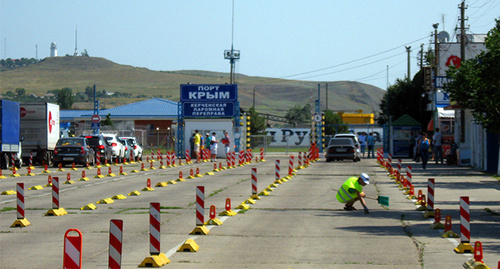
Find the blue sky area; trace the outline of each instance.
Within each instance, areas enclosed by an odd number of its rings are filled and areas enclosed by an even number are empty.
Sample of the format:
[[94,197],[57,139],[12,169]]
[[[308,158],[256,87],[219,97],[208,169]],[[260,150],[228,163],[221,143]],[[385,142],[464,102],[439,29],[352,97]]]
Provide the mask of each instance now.
[[[411,46],[411,70],[412,76],[418,71],[417,56],[421,43],[427,50],[431,40],[432,24],[439,23],[439,31],[446,30],[456,40],[455,29],[459,24],[459,0],[346,1],[326,0],[234,0],[234,48],[241,51],[241,58],[236,65],[236,71],[244,75],[266,77],[320,81],[358,81],[386,89],[388,81],[391,85],[396,79],[405,77],[407,70],[407,56],[405,46]],[[2,58],[36,58],[49,57],[51,42],[56,42],[59,56],[75,53],[75,28],[79,29],[77,50],[80,54],[85,48],[90,56],[102,57],[117,63],[156,70],[202,70],[222,72],[229,72],[229,62],[223,58],[223,50],[231,48],[232,34],[232,0],[122,1],[115,0],[101,1],[90,0],[82,1],[55,1],[0,0],[0,54]],[[466,1],[466,13],[468,33],[487,33],[495,24],[495,18],[500,18],[500,1],[490,0]]]

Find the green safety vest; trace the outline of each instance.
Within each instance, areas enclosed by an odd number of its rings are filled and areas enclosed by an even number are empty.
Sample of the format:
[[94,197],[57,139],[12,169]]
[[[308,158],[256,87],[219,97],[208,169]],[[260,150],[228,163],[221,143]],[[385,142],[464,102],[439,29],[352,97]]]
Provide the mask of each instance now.
[[358,197],[357,193],[353,190],[357,190],[360,194],[361,193],[363,188],[358,182],[358,177],[349,177],[343,184],[338,192],[336,196],[337,200],[342,203],[346,203],[351,201]]

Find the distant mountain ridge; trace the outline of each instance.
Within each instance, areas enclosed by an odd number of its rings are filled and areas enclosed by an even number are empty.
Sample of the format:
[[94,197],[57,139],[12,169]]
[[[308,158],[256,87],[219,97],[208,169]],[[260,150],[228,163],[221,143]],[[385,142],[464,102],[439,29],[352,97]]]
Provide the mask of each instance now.
[[[0,72],[1,80],[0,89],[2,94],[23,87],[27,92],[42,96],[48,91],[68,87],[74,92],[83,92],[87,86],[91,86],[95,84],[98,90],[105,90],[109,92],[118,92],[153,97],[160,97],[174,101],[179,101],[179,85],[187,83],[200,84],[224,84],[229,82],[229,73],[194,70],[166,71],[154,71],[144,68],[117,64],[104,58],[92,57],[75,57],[68,56],[62,57],[45,58],[38,63],[12,70]],[[244,110],[253,106],[255,90],[255,104],[257,112],[279,115],[284,115],[286,111],[296,105],[303,106],[312,100],[312,106],[317,98],[318,84],[321,83],[321,110],[325,109],[326,105],[325,83],[328,83],[328,108],[334,111],[340,111],[353,112],[361,109],[366,113],[379,112],[379,104],[385,91],[375,86],[352,81],[319,82],[277,79],[278,78],[255,77],[238,74],[236,75],[240,105]],[[100,101],[103,106],[108,108],[142,100],[135,98],[107,98]],[[91,109],[87,103],[74,104],[75,108]]]

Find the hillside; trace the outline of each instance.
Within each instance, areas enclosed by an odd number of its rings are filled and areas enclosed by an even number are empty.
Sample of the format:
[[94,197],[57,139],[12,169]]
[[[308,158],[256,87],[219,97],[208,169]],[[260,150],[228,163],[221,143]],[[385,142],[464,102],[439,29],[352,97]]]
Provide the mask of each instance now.
[[[219,84],[228,83],[230,74],[205,71],[190,70],[178,71],[153,71],[148,69],[117,64],[103,58],[89,57],[56,57],[47,58],[36,64],[11,70],[0,72],[1,79],[0,90],[2,94],[20,88],[24,88],[28,94],[33,94],[41,96],[54,89],[70,88],[75,92],[83,92],[87,86],[96,85],[98,90],[104,90],[111,92],[129,93],[134,96],[143,95],[150,97],[160,97],[174,101],[179,101],[179,84],[190,83]],[[237,79],[239,90],[239,99],[242,108],[247,109],[252,106],[254,90],[256,108],[258,112],[280,115],[284,115],[288,109],[296,105],[302,106],[310,102],[312,93],[313,99],[317,99],[317,82],[311,81],[299,81],[260,77],[254,77],[238,74]],[[352,111],[361,109],[366,112],[379,111],[379,104],[384,93],[382,89],[366,84],[349,81],[338,81],[334,82],[321,82],[322,91],[322,110],[326,105],[325,83],[328,83],[328,107],[333,110]],[[140,100],[136,98],[105,98],[100,100],[102,106],[108,108]],[[78,103],[73,106],[80,109],[92,109],[92,103]]]

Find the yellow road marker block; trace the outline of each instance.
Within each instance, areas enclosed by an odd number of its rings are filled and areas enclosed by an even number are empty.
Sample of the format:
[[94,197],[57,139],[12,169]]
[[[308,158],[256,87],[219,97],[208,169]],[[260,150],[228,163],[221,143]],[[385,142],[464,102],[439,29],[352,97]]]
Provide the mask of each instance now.
[[80,210],[95,210],[97,208],[94,204],[90,203],[91,204],[88,204],[81,208]]
[[167,264],[171,262],[166,256],[164,253],[160,253],[157,255],[152,255],[148,257],[145,258],[139,266],[140,267],[162,267]]
[[215,219],[211,219],[204,224],[207,225],[212,225],[219,226],[223,224],[223,222],[217,218],[213,218]]
[[132,192],[127,195],[129,196],[139,196],[141,193],[139,191],[135,190],[136,191],[132,191]]
[[122,200],[127,198],[127,197],[121,194],[120,194],[113,196],[112,199],[118,200]]
[[247,210],[251,208],[247,205],[243,203],[239,205],[235,208],[240,209]]
[[462,242],[453,250],[457,253],[474,253],[474,247],[467,242]]
[[26,227],[30,225],[30,222],[25,218],[21,219],[16,219],[16,221],[10,226],[11,228],[16,227]]
[[254,204],[257,202],[251,198],[248,199],[244,201],[246,202],[243,203],[248,204]]
[[268,191],[266,190],[261,191],[258,195],[263,196],[269,196],[270,195]]
[[150,187],[146,187],[141,190],[143,191],[154,191],[154,188]]
[[56,209],[51,209],[46,212],[45,216],[62,216],[68,214],[66,210],[63,208],[60,208]]
[[17,193],[16,191],[12,190],[6,190],[8,191],[4,191],[0,194],[3,195],[13,195]]
[[222,212],[218,215],[221,216],[233,216],[237,214],[235,211],[231,210],[227,210]]
[[113,201],[112,198],[104,198],[106,199],[101,199],[101,200],[96,203],[98,204],[109,204],[114,203],[114,199]]
[[174,180],[170,180],[172,181],[168,181],[167,184],[176,184],[178,183]]
[[197,252],[199,249],[199,247],[197,243],[192,239],[187,239],[177,250],[177,252]]
[[167,187],[168,183],[167,185],[167,182],[159,182],[154,186],[157,187]]
[[204,226],[196,226],[194,230],[189,234],[191,235],[206,235],[210,232],[209,231],[206,227],[206,226],[202,225]]
[[44,188],[40,185],[37,185],[30,187],[29,190],[41,190]]

